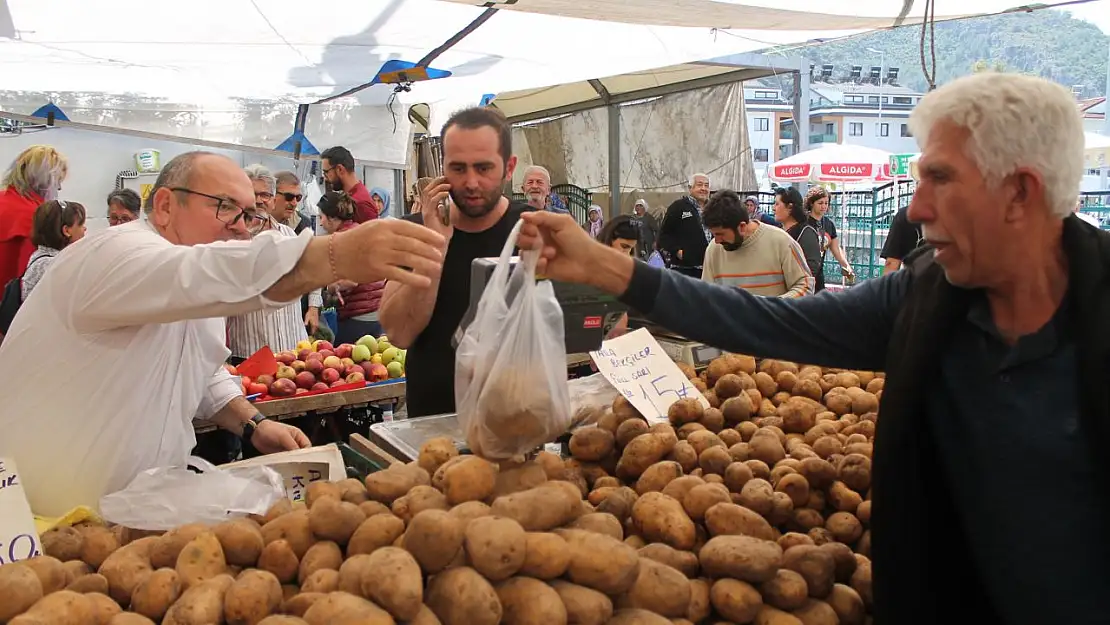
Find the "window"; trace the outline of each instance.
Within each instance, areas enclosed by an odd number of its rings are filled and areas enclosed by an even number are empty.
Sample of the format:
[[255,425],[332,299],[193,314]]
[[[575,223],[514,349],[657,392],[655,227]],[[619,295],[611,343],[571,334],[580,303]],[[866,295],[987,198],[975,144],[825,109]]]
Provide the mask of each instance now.
[[849,136],[863,136],[863,123],[859,122],[849,122]]
[[769,131],[769,118],[759,117],[755,119],[755,131]]
[[868,99],[868,103],[871,104],[875,105],[879,104],[880,100],[879,96],[869,96]]
[[900,137],[912,137],[912,134],[909,129],[907,124],[902,123],[900,130]]
[[901,104],[908,105],[913,103],[913,98],[911,97],[900,96],[893,97],[893,104]]
[[769,154],[767,149],[754,149],[754,161],[758,163],[764,163],[768,162],[769,158]]
[[835,124],[831,123],[825,123],[825,134],[832,135],[836,134]]
[[846,103],[852,103],[861,104],[865,101],[863,96],[859,95],[848,95],[844,97]]
[[876,123],[876,134],[881,137],[889,137],[889,123]]
[[776,99],[776,93],[772,91],[756,91],[754,95],[755,99]]

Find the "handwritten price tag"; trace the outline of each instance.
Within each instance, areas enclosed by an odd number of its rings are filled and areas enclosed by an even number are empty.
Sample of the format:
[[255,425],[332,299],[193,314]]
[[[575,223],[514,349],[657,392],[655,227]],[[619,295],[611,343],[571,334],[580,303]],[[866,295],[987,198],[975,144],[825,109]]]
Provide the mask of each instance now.
[[680,399],[695,398],[705,407],[709,407],[708,402],[683,374],[650,333],[642,328],[617,338],[604,341],[599,350],[589,353],[600,372],[652,423],[667,422],[667,411],[672,404]]
[[34,522],[34,518],[24,492],[14,460],[9,458],[0,457],[0,565],[7,563],[24,560],[40,555],[42,552]]

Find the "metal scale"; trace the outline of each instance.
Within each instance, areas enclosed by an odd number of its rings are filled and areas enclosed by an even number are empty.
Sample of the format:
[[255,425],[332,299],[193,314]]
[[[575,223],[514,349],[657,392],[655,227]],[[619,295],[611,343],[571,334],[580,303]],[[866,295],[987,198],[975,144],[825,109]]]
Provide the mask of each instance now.
[[629,329],[645,328],[652,334],[666,354],[673,360],[677,362],[684,362],[698,369],[706,368],[710,362],[724,354],[724,350],[687,339],[630,312],[629,317]]

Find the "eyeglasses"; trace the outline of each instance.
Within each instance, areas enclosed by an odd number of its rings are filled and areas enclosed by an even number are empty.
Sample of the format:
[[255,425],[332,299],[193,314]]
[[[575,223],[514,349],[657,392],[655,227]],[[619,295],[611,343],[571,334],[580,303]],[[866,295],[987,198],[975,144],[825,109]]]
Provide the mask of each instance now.
[[108,221],[109,225],[114,226],[129,223],[134,220],[130,216],[112,215],[108,215]]
[[231,199],[208,194],[182,187],[172,187],[170,191],[203,197],[216,202],[215,211],[217,219],[230,228],[243,220],[249,232],[253,228],[260,228],[265,222],[265,217],[253,212],[249,212]]
[[288,192],[280,192],[278,195],[282,196],[287,202],[293,202],[295,201],[299,203],[302,200],[303,196],[302,194],[296,194]]
[[262,192],[255,192],[255,197],[264,201],[272,200],[275,196],[274,194],[269,192],[264,191]]

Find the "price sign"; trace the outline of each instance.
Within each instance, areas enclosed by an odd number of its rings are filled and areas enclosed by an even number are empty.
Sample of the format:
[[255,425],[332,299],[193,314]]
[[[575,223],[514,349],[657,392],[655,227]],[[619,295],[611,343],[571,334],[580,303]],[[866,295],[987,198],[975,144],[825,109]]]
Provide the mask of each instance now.
[[34,518],[27,500],[14,460],[10,458],[0,457],[0,565],[7,563],[28,559],[43,554],[34,522]]
[[257,465],[266,465],[273,469],[282,477],[287,495],[292,501],[303,501],[309,484],[318,481],[339,481],[346,477],[345,464],[341,453],[335,444],[266,455],[223,465],[221,467],[233,467]]
[[322,480],[329,481],[330,468],[327,463],[307,462],[303,463],[285,463],[269,465],[281,475],[284,481],[287,495],[294,502],[305,500],[305,496],[308,485],[314,482]]
[[601,373],[652,423],[667,422],[667,411],[672,404],[680,399],[695,398],[706,408],[710,407],[708,402],[679,369],[651,334],[642,328],[617,338],[604,341],[599,350],[589,353]]

